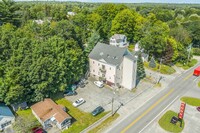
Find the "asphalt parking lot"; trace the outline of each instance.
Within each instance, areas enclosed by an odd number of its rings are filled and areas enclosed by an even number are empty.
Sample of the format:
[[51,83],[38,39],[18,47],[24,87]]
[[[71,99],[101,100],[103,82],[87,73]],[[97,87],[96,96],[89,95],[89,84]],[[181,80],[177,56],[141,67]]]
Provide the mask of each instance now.
[[145,89],[149,88],[152,84],[146,83],[144,83],[140,84],[139,89],[138,88],[137,92],[132,92],[126,89],[122,89],[122,88],[116,90],[111,88],[112,87],[105,86],[102,88],[97,87],[93,82],[96,80],[92,78],[90,78],[88,79],[88,84],[83,88],[77,88],[76,92],[78,93],[77,95],[73,96],[66,96],[65,98],[73,103],[75,101],[80,98],[83,98],[86,102],[79,106],[78,108],[85,112],[89,112],[93,111],[96,107],[101,106],[106,110],[104,111],[111,111],[112,109],[112,98],[114,99],[113,102],[113,109],[115,110],[120,106],[122,102],[123,104],[132,99],[141,92]]
[[98,106],[102,106],[106,111],[111,110],[111,106],[110,105],[110,109],[108,105],[111,103],[112,98],[114,95],[112,89],[104,88],[106,87],[100,88],[98,87],[93,83],[94,79],[89,78],[88,83],[84,88],[77,88],[76,91],[78,94],[74,96],[66,96],[65,98],[73,103],[75,101],[80,98],[83,98],[86,102],[78,107],[79,108],[83,111],[86,112],[90,112],[96,108]]

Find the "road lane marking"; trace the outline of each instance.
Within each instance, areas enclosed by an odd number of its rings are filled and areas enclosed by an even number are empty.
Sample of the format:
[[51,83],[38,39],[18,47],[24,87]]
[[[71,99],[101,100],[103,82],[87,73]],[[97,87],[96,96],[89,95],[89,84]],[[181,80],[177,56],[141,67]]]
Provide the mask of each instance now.
[[172,102],[168,104],[168,106],[163,109],[157,116],[144,127],[139,133],[143,133],[141,132],[144,131],[154,120],[155,122],[155,118],[156,120],[165,110],[166,112],[167,107],[168,109],[170,105],[171,106],[179,97],[178,95]]
[[190,74],[182,80],[184,80],[184,81],[190,78],[193,74],[192,73]]
[[169,96],[174,90],[173,87],[169,92],[162,97],[155,103],[149,108],[141,115],[131,123],[125,128],[120,132],[123,133],[124,133],[132,126],[142,118],[154,108],[161,102]]

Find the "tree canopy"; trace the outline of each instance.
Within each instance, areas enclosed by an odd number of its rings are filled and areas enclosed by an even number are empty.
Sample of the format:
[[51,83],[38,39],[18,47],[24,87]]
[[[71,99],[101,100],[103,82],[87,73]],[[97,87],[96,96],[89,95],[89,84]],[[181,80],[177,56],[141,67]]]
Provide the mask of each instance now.
[[[142,50],[151,57],[158,61],[162,58],[167,65],[178,61],[185,62],[188,53],[187,49],[190,44],[195,47],[200,47],[200,10],[198,5],[190,5],[186,6],[182,5],[156,5],[147,4],[142,5],[132,4],[109,4],[66,2],[17,2],[10,0],[2,0],[0,3],[0,101],[6,102],[7,104],[16,103],[24,101],[32,102],[39,101],[46,97],[51,97],[51,95],[65,89],[69,85],[80,79],[87,71],[88,61],[87,55],[93,48],[98,41],[108,43],[110,37],[114,34],[120,33],[126,35],[128,40],[132,45],[138,42]],[[138,70],[143,73],[142,62],[139,60],[140,67]],[[68,12],[73,12],[72,16]]]

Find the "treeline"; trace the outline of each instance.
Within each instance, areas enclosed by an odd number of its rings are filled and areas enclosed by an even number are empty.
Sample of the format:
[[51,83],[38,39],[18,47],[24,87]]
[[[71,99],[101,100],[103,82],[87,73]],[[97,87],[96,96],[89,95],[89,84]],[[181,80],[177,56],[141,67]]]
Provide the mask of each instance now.
[[[8,0],[3,0],[0,4],[0,81],[0,101],[4,101],[8,104],[17,102],[26,101],[32,102],[41,100],[45,97],[50,97],[52,93],[56,93],[63,90],[69,85],[80,79],[84,75],[87,70],[88,61],[87,56],[97,41],[108,42],[110,37],[116,33],[125,34],[132,45],[139,41],[141,46],[150,56],[154,56],[156,60],[163,59],[163,63],[168,64],[175,62],[186,62],[189,45],[193,42],[193,46],[199,47],[200,41],[200,9],[188,7],[173,9],[146,6],[137,7],[131,7],[121,4],[112,4],[60,3],[18,3]],[[73,11],[74,15],[67,14]]]

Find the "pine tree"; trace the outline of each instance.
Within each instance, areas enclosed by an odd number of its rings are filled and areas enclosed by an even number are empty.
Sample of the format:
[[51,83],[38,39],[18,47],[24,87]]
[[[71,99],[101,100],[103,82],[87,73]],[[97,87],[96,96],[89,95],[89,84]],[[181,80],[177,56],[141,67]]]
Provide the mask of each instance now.
[[153,56],[152,57],[149,63],[149,67],[154,68],[156,67],[156,63]]
[[172,59],[174,52],[172,47],[169,43],[166,48],[164,57],[163,58],[163,64],[170,64],[172,61]]
[[90,38],[88,38],[88,45],[85,50],[87,53],[90,53],[99,40],[100,38],[100,36],[98,32],[94,31],[93,32]]
[[137,61],[137,79],[139,79],[139,80],[144,78],[145,76],[146,78],[146,75],[143,62],[142,58],[141,53],[139,53]]

